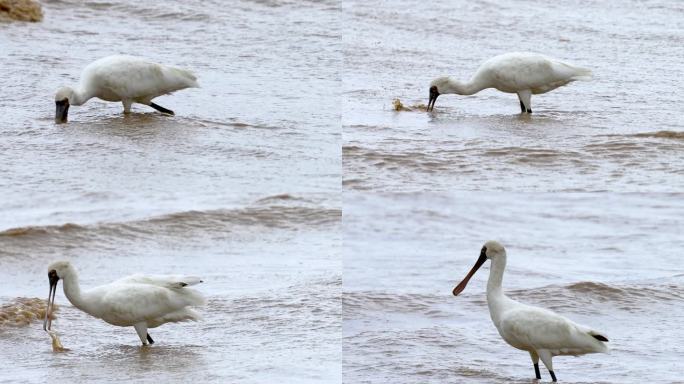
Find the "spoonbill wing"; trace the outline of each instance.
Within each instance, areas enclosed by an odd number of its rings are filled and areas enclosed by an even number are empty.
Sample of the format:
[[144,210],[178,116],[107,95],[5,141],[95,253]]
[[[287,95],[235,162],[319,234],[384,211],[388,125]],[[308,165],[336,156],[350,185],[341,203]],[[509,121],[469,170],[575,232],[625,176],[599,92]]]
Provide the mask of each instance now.
[[146,284],[169,288],[183,288],[183,287],[196,285],[203,282],[202,278],[195,276],[171,275],[145,275],[135,274],[137,275],[128,276],[116,281],[116,283],[129,283]]
[[151,284],[129,283],[122,284],[112,284],[108,286],[99,303],[103,320],[116,325],[131,325],[143,321],[150,321],[162,318],[171,314],[187,314],[186,318],[179,317],[174,321],[191,320],[196,320],[195,312],[185,307],[203,305],[205,300],[201,293],[192,289],[173,289]]
[[501,319],[499,328],[503,338],[510,344],[520,349],[549,350],[555,355],[572,355],[607,351],[607,347],[599,338],[608,339],[603,334],[573,322],[553,312],[540,308],[526,306],[506,311]]
[[140,99],[149,99],[189,87],[198,87],[195,76],[190,71],[170,66],[161,65],[145,59],[131,56],[115,55],[98,60],[88,65],[84,70],[82,77],[82,82],[84,86],[95,84],[101,89],[105,89],[121,98]]
[[539,54],[531,53],[511,53],[498,56],[489,60],[484,63],[476,76],[482,76],[496,88],[505,91],[513,91],[529,89],[536,93],[543,93],[576,80],[590,80],[592,75],[590,70]]

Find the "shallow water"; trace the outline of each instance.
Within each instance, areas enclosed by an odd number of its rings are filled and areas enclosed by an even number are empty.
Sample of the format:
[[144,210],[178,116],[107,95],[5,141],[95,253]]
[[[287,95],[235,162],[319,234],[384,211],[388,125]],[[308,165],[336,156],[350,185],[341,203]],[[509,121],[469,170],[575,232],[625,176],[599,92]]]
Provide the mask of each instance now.
[[[561,191],[680,191],[684,189],[682,110],[684,99],[675,80],[684,76],[681,60],[684,55],[684,10],[678,1],[627,2],[616,8],[612,3],[560,2],[541,6],[535,1],[451,1],[426,5],[412,0],[386,1],[345,1],[343,129],[343,176],[345,189],[381,191],[464,190]],[[399,98],[406,106],[427,102],[430,80],[447,74],[466,81],[484,60],[508,51],[536,51],[592,69],[596,78],[590,82],[577,82],[532,99],[533,116],[520,116],[517,96],[489,89],[472,96],[442,95],[437,100],[434,113],[394,111],[393,100]]]
[[[134,329],[112,327],[69,306],[60,286],[56,294],[61,310],[53,326],[69,352],[54,354],[40,320],[27,327],[0,328],[0,382],[45,382],[48,378],[72,382],[107,381],[184,382],[190,377],[201,382],[339,382],[341,341],[340,182],[339,74],[341,55],[338,2],[241,1],[123,2],[58,0],[43,2],[45,18],[42,23],[4,23],[0,26],[2,109],[4,123],[0,131],[0,265],[2,280],[0,304],[22,297],[48,297],[47,264],[58,259],[70,259],[80,273],[80,283],[87,288],[133,273],[184,273],[202,276],[205,282],[197,288],[209,298],[202,323],[168,324],[150,331],[157,344],[141,349]],[[82,67],[94,60],[117,52],[138,55],[193,70],[202,86],[159,98],[157,103],[176,112],[169,117],[143,106],[134,106],[132,115],[123,116],[121,104],[92,100],[82,107],[71,107],[67,125],[54,125],[54,93],[60,86],[77,83]]]
[[[470,192],[373,195],[347,192],[344,204],[344,250],[343,349],[345,382],[441,383],[446,382],[501,383],[533,383],[534,373],[528,353],[509,347],[500,337],[490,319],[485,294],[489,263],[483,266],[459,297],[450,293],[476,261],[484,241],[498,238],[507,249],[508,261],[503,283],[505,292],[518,301],[547,308],[606,333],[612,353],[554,358],[554,369],[560,381],[568,383],[672,383],[681,380],[677,365],[683,351],[684,330],[675,325],[684,321],[681,303],[684,298],[684,269],[681,258],[684,205],[681,194],[655,195],[584,193],[535,194],[492,192]],[[497,203],[509,199],[519,199],[518,205]],[[544,381],[550,380],[547,371],[541,370]]]
[[[450,293],[473,265],[485,240],[501,240],[509,252],[504,288],[514,299],[547,308],[606,332],[613,352],[576,358],[556,357],[553,365],[561,383],[681,383],[682,332],[684,283],[684,264],[681,260],[684,175],[684,130],[681,115],[684,99],[675,79],[683,77],[684,8],[676,0],[612,3],[512,1],[459,1],[424,3],[408,0],[388,2],[343,1],[344,32],[343,112],[343,291],[343,372],[348,383],[535,383],[529,355],[505,344],[490,319],[485,294],[488,266],[483,267],[458,298]],[[532,116],[520,116],[517,96],[488,89],[472,96],[441,95],[433,113],[395,110],[396,98],[406,107],[427,103],[430,80],[447,74],[466,81],[485,59],[509,51],[536,51],[593,69],[595,79],[590,82],[577,82],[532,99]],[[542,368],[543,382],[550,378]]]
[[[205,279],[198,289],[209,298],[200,323],[167,324],[149,332],[157,344],[141,348],[135,330],[110,326],[73,308],[58,288],[59,311],[53,325],[68,351],[55,354],[38,318],[26,326],[0,326],[0,382],[186,382],[190,376],[199,382],[530,383],[534,374],[527,354],[505,345],[490,322],[484,292],[488,266],[476,275],[464,293],[455,299],[450,291],[474,263],[484,240],[498,239],[508,247],[509,259],[504,285],[512,298],[551,309],[608,333],[612,354],[555,358],[557,377],[571,383],[670,383],[682,381],[678,366],[683,350],[684,265],[681,261],[684,176],[681,79],[684,75],[684,7],[670,0],[614,4],[573,1],[544,5],[532,0],[423,2],[414,1],[315,1],[267,0],[155,2],[54,0],[45,2],[43,23],[0,23],[2,114],[0,136],[0,305],[22,298],[47,296],[46,264],[59,258],[73,261],[86,288],[133,273],[188,273]],[[54,92],[60,86],[76,83],[83,66],[97,58],[118,53],[138,55],[193,70],[202,88],[185,90],[155,100],[177,114],[169,117],[141,105],[125,117],[120,104],[97,101],[71,108],[68,125],[54,125]],[[488,57],[512,50],[538,51],[593,69],[596,78],[532,98],[534,115],[520,116],[516,96],[488,90],[469,97],[442,95],[433,114],[424,112],[430,80],[448,74],[465,80]],[[411,110],[394,111],[396,98]]]

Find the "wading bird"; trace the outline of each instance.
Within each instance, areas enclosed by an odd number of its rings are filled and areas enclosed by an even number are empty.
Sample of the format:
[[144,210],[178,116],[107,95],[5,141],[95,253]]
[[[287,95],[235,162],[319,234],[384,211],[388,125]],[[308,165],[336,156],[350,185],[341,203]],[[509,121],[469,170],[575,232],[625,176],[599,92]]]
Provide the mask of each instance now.
[[64,124],[67,120],[69,105],[81,105],[94,97],[107,101],[123,103],[124,113],[130,113],[131,105],[135,103],[147,105],[163,113],[174,115],[174,112],[151,102],[154,98],[180,90],[193,87],[199,87],[195,77],[190,71],[170,66],[161,65],[143,58],[123,55],[114,55],[97,60],[85,67],[81,75],[80,83],[77,88],[63,87],[58,90],[55,96],[56,109],[55,122]]
[[44,330],[49,331],[51,327],[51,320],[48,315],[52,310],[58,281],[62,278],[64,293],[70,302],[77,308],[112,325],[126,327],[130,326],[134,327],[143,345],[155,343],[147,330],[169,322],[196,321],[202,317],[188,306],[204,306],[205,300],[201,293],[187,287],[203,282],[199,278],[190,276],[152,276],[134,275],[82,292],[78,283],[77,273],[71,264],[65,261],[58,261],[48,266],[48,275],[50,287],[44,326]]
[[608,348],[604,342],[609,342],[605,334],[575,323],[555,313],[548,310],[523,304],[509,298],[503,293],[502,286],[503,273],[506,265],[506,252],[503,246],[495,241],[489,241],[484,244],[477,262],[466,276],[453,290],[454,297],[462,292],[473,275],[484,263],[487,259],[491,260],[490,274],[487,285],[487,301],[491,318],[500,335],[507,343],[515,348],[529,352],[532,360],[537,380],[541,378],[538,363],[540,358],[548,370],[553,381],[557,382],[552,363],[552,357],[560,355],[571,355],[575,356],[593,353],[607,352]]
[[592,72],[588,69],[583,68],[552,58],[540,54],[520,52],[514,52],[496,56],[484,62],[469,81],[463,82],[446,77],[440,77],[432,81],[430,85],[427,111],[433,110],[437,97],[442,94],[450,94],[471,95],[488,88],[494,88],[505,93],[517,93],[522,113],[532,113],[531,104],[531,94],[542,94],[577,80],[586,81],[591,80]]

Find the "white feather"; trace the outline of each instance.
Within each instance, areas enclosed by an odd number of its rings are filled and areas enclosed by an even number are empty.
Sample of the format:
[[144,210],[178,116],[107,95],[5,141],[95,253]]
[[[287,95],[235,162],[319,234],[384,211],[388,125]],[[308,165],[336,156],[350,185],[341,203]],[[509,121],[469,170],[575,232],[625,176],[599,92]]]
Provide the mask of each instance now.
[[189,307],[205,305],[206,301],[201,293],[188,287],[203,282],[199,277],[172,275],[132,275],[85,291],[81,291],[75,269],[67,262],[56,262],[49,266],[48,271],[54,270],[63,282],[64,293],[72,304],[79,309],[110,324],[118,326],[134,326],[143,344],[147,343],[147,328],[153,328],[168,322],[194,321],[201,319],[200,315]]
[[545,93],[574,81],[584,81],[591,80],[592,74],[591,70],[540,54],[525,52],[514,52],[495,56],[482,63],[470,80],[464,83],[448,77],[441,77],[434,80],[430,85],[437,87],[438,94],[452,94],[471,95],[488,88],[494,88],[505,93],[517,93],[520,99],[525,105],[527,109],[531,110],[530,95]]
[[58,102],[67,100],[69,105],[82,105],[90,99],[95,97],[106,101],[117,102],[123,102],[124,112],[128,113],[133,103],[151,105],[153,98],[187,88],[198,87],[197,79],[193,73],[187,70],[171,66],[162,65],[143,58],[125,55],[113,55],[95,61],[86,66],[81,75],[80,82],[78,88],[65,87],[59,89],[54,98]]
[[468,275],[453,291],[456,296],[464,289],[470,278],[486,259],[491,260],[490,274],[487,285],[487,301],[492,321],[503,339],[510,345],[515,348],[529,352],[534,364],[541,358],[548,370],[553,372],[552,356],[571,355],[577,356],[585,354],[607,352],[609,347],[600,338],[607,341],[605,334],[574,322],[551,311],[521,303],[511,299],[503,293],[502,284],[503,275],[506,264],[506,252],[503,246],[495,241],[488,241],[484,246],[479,260]]

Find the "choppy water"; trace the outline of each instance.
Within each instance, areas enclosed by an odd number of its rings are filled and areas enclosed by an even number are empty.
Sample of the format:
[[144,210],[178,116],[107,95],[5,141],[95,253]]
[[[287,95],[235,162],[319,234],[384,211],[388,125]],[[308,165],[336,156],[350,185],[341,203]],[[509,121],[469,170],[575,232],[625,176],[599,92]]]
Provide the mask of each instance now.
[[[680,58],[684,57],[684,9],[678,1],[622,2],[619,7],[610,2],[458,1],[422,3],[411,1],[344,1],[343,149],[344,233],[343,355],[345,383],[530,383],[535,378],[528,354],[506,345],[490,321],[485,294],[488,266],[478,273],[458,298],[450,292],[472,267],[485,240],[498,239],[508,248],[508,264],[503,286],[514,299],[554,310],[575,320],[607,332],[612,353],[554,359],[555,372],[562,383],[679,383],[682,379],[678,364],[682,350],[684,267],[681,257],[684,177],[684,125],[681,117],[684,99],[677,83],[684,73]],[[427,103],[429,82],[446,74],[466,81],[485,59],[509,51],[537,51],[593,69],[594,81],[578,82],[543,95],[532,96],[532,116],[520,116],[516,96],[488,89],[473,96],[440,95],[433,113],[393,110],[395,98],[408,107]]]
[[[53,324],[68,352],[54,355],[39,321],[28,327],[0,327],[0,382],[90,381],[187,382],[189,377],[200,382],[340,382],[341,374],[340,171],[340,82],[341,46],[338,2],[240,1],[177,1],[167,2],[45,0],[42,23],[3,23],[0,27],[2,114],[4,123],[0,129],[0,303],[8,303],[20,297],[47,297],[46,264],[57,259],[70,259],[80,272],[81,284],[87,288],[133,273],[187,273],[205,278],[199,289],[209,298],[203,322],[165,325],[150,332],[156,342],[154,348],[140,349],[134,329],[115,328],[73,309],[58,288],[59,317]],[[54,125],[54,94],[57,88],[77,82],[82,68],[95,59],[117,53],[135,54],[195,71],[201,87],[158,98],[159,104],[175,111],[177,116],[165,116],[143,106],[134,106],[133,115],[123,116],[121,104],[95,100],[70,109],[69,124]]]
[[[446,382],[501,383],[530,383],[535,376],[528,354],[506,345],[489,318],[485,293],[489,262],[478,272],[462,294],[455,298],[450,292],[474,264],[484,241],[498,238],[507,248],[508,260],[503,289],[515,300],[548,308],[607,333],[612,353],[554,358],[554,369],[561,383],[671,383],[680,381],[678,362],[684,352],[681,303],[684,298],[684,269],[679,250],[684,248],[682,195],[575,193],[538,194],[491,192],[461,192],[438,194],[371,195],[347,192],[344,207],[344,350],[345,382],[441,383]],[[517,200],[519,204],[502,204],[507,200]]]
[[[678,81],[684,74],[681,60],[684,55],[684,11],[679,1],[626,2],[617,7],[607,2],[568,1],[542,5],[536,1],[454,1],[425,4],[410,0],[387,1],[344,1],[344,64],[343,143],[344,184],[346,189],[382,191],[463,190],[552,191],[682,191],[684,187],[682,108],[684,101]],[[533,116],[520,116],[517,96],[489,89],[472,96],[443,95],[438,99],[434,113],[393,111],[392,100],[399,97],[405,105],[427,103],[429,82],[445,74],[467,81],[483,60],[508,51],[536,51],[593,69],[595,80],[576,83],[533,98]]]
[[[485,239],[499,239],[510,255],[503,285],[514,299],[548,308],[608,333],[612,354],[555,358],[556,374],[565,383],[673,383],[681,381],[684,268],[680,255],[683,245],[684,137],[680,80],[684,75],[684,7],[674,0],[543,4],[532,0],[421,2],[413,0],[377,1],[172,1],[162,2],[53,0],[43,2],[44,19],[40,24],[0,22],[2,117],[0,152],[0,305],[47,295],[46,265],[56,259],[70,259],[78,269],[83,287],[94,286],[136,272],[202,275],[208,303],[201,323],[167,324],[150,332],[157,344],[143,349],[133,329],[114,328],[73,308],[58,289],[59,312],[53,324],[69,352],[54,353],[38,319],[0,324],[0,383],[60,381],[214,382],[483,383],[530,383],[534,374],[527,354],[505,345],[490,321],[484,294],[487,267],[477,274],[460,297],[450,293],[474,262]],[[116,52],[137,55],[194,70],[202,87],[159,98],[157,103],[177,112],[168,117],[139,105],[126,117],[120,104],[97,101],[71,108],[68,125],[54,125],[54,91],[76,81],[85,64]],[[482,61],[502,52],[530,50],[591,67],[596,78],[533,97],[533,116],[520,116],[517,97],[489,89],[471,97],[441,95],[433,112],[392,110],[395,98],[410,106],[427,103],[428,83],[441,74],[467,79]]]

